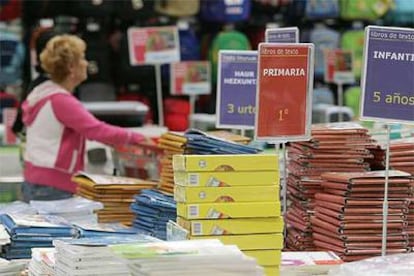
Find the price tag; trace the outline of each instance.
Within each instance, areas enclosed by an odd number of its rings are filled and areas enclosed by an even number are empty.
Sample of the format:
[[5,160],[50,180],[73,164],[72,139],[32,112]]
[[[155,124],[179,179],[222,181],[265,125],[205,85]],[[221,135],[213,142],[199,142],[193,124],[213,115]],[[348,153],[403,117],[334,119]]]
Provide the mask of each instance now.
[[228,128],[235,127],[242,129],[253,129],[254,125],[256,94],[257,70],[257,51],[243,51],[219,50],[218,72],[217,93],[217,118],[216,127]]
[[311,114],[311,102],[313,87],[313,66],[314,48],[313,44],[290,44],[260,43],[258,53],[258,79],[256,105],[257,107],[255,129],[255,138],[259,140],[267,140],[283,142],[290,141],[298,141],[310,139]]
[[286,28],[267,28],[265,32],[265,40],[266,42],[275,43],[299,43],[299,29],[296,27],[288,27]]
[[364,63],[361,85],[362,86],[361,105],[360,115],[363,120],[379,120],[393,122],[397,122],[414,123],[414,29],[372,26],[368,26],[365,30]]
[[170,78],[170,91],[171,95],[197,95],[210,94],[211,92],[210,67],[210,63],[207,61],[187,61],[185,62],[171,63]]
[[158,64],[176,62],[180,60],[180,55],[178,31],[177,26],[166,26],[164,27],[154,27],[142,28],[132,27],[128,29],[128,40],[130,64],[133,65],[154,64]]
[[325,82],[331,83],[344,84],[351,84],[355,82],[355,79],[353,71],[352,60],[352,52],[347,50],[335,49],[324,49],[324,55],[325,65],[324,76]]

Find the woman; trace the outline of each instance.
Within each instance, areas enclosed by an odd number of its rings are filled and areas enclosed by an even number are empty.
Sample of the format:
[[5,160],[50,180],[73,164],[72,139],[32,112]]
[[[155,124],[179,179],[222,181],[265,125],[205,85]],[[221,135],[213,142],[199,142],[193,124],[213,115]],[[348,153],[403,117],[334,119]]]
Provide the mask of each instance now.
[[76,190],[76,184],[71,181],[72,174],[84,168],[85,139],[94,140],[111,145],[120,145],[128,143],[138,144],[146,140],[144,136],[119,127],[109,125],[97,119],[85,109],[81,103],[73,96],[74,89],[87,78],[87,67],[88,63],[85,59],[86,43],[75,35],[58,35],[50,40],[40,55],[40,63],[43,69],[49,74],[50,80],[40,84],[32,90],[23,105],[23,121],[27,130],[27,137],[24,174],[25,182],[22,189],[23,200],[27,202],[31,200],[51,200],[69,198]]

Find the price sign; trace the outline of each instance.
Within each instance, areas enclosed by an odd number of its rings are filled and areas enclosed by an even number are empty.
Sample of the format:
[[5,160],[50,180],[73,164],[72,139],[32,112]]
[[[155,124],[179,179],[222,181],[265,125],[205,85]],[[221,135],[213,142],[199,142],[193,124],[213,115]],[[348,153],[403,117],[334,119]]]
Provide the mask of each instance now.
[[353,71],[352,60],[352,52],[347,50],[335,49],[325,49],[324,53],[325,65],[324,76],[325,82],[335,83],[340,84],[350,84],[355,82],[355,79]]
[[130,64],[132,65],[155,64],[168,63],[175,62],[180,60],[180,55],[178,31],[176,26],[167,26],[165,27],[154,27],[142,28],[132,27],[128,29],[128,40]]
[[296,27],[288,27],[286,28],[267,28],[265,32],[265,40],[266,42],[277,43],[299,43],[299,29]]
[[365,30],[364,63],[361,85],[362,89],[360,114],[362,119],[369,120],[379,120],[393,122],[397,122],[414,123],[414,29],[372,26],[368,26]]
[[314,48],[313,44],[290,44],[260,43],[258,53],[258,77],[256,107],[257,107],[255,129],[255,138],[259,140],[267,140],[284,142],[289,141],[295,141],[308,140],[310,137],[311,115],[311,101],[313,85],[313,64]]
[[187,62],[171,63],[170,77],[171,89],[170,88],[171,95],[197,95],[210,94],[211,92],[210,67],[210,63],[206,61],[185,61]]
[[255,105],[256,100],[257,56],[257,51],[241,51],[221,50],[219,52],[218,73],[217,94],[217,120],[216,127],[228,128],[235,127],[245,129],[254,127]]

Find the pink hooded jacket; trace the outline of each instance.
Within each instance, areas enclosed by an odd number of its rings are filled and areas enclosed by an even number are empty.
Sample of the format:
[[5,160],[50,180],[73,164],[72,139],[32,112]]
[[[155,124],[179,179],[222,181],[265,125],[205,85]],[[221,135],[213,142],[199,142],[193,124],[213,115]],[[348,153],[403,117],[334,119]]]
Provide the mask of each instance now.
[[27,182],[54,187],[58,189],[74,193],[77,185],[71,181],[72,174],[84,168],[85,143],[86,139],[94,140],[111,145],[120,145],[132,143],[138,143],[144,140],[144,136],[127,130],[123,128],[109,125],[97,119],[83,107],[81,103],[68,91],[51,81],[45,81],[34,89],[23,104],[23,120],[27,129],[27,140],[24,158],[25,162],[24,177]]

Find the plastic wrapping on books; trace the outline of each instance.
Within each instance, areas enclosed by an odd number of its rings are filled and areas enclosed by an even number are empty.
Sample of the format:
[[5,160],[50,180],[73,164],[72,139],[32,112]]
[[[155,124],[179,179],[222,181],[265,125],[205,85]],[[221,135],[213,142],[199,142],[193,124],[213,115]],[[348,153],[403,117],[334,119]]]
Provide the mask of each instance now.
[[20,214],[18,213],[25,214],[37,214],[37,210],[32,207],[28,204],[24,202],[20,201],[14,201],[14,202],[2,204],[0,204],[0,215],[3,214]]
[[67,199],[46,201],[40,201],[34,200],[30,201],[30,206],[34,208],[41,214],[51,214],[66,213],[70,213],[88,211],[92,212],[94,210],[98,210],[103,209],[104,205],[100,202],[94,201],[81,197],[72,197]]
[[350,263],[345,263],[330,270],[328,274],[330,276],[352,276],[356,275],[361,276],[369,276],[373,275],[380,276],[397,276],[414,275],[414,253],[410,253],[408,254],[395,254],[384,256],[368,258],[363,260]]

